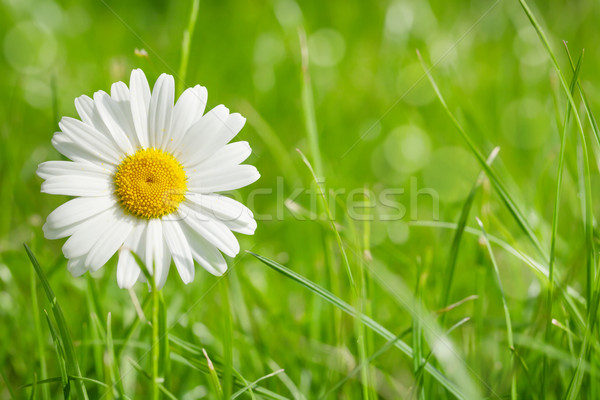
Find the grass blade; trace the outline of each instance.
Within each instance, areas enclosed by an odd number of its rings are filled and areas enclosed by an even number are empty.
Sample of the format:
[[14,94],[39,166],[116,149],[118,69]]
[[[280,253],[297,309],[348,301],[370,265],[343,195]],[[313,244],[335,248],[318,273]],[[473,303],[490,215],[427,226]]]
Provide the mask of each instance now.
[[[287,277],[295,281],[349,315],[362,321],[368,327],[385,339],[390,340],[394,340],[396,336],[372,319],[357,311],[351,306],[328,291],[285,267],[269,259],[254,253],[248,252],[268,266]],[[456,397],[460,399],[464,399],[471,398],[468,393],[464,393],[462,388],[458,386],[430,364],[428,364],[425,368],[430,375]],[[394,346],[400,350],[406,355],[412,358],[413,354],[412,348],[402,340],[398,339],[394,341]]]
[[[45,292],[51,305],[52,311],[57,324],[58,330],[64,347],[68,369],[73,376],[81,376],[81,372],[77,361],[73,344],[62,310],[58,301],[42,269],[35,256],[27,245],[24,244],[25,249],[32,264],[41,282]],[[79,381],[74,385],[80,399],[88,399],[88,397],[83,381]]]
[[233,358],[233,327],[230,302],[230,296],[227,276],[225,276],[219,281],[223,310],[223,363],[224,369],[222,374],[223,384],[223,399],[228,399],[231,397],[233,378],[232,372]]
[[[508,343],[511,354],[512,366],[514,363],[513,354],[515,350],[514,345],[512,325],[510,314],[500,275],[499,269],[494,256],[489,239],[485,230],[483,224],[479,218],[475,218],[481,229],[485,244],[493,266],[498,285],[501,295],[505,318]],[[512,367],[511,370],[511,399],[516,400],[517,396],[517,388],[516,373]]]
[[[549,284],[547,296],[547,301],[548,317],[546,322],[545,335],[545,341],[548,342],[549,340],[551,324],[549,322],[552,318],[554,279],[555,251],[556,247],[556,242],[558,234],[558,221],[563,173],[567,141],[568,128],[571,110],[571,106],[568,102],[564,120],[559,157],[559,163],[557,173],[554,208],[553,212],[549,266]],[[583,51],[577,64],[571,83],[571,92],[573,92],[577,81],[581,66],[583,55]],[[547,359],[544,355],[543,363],[542,380],[542,390],[547,390],[545,382],[547,369]]]
[[345,248],[339,232],[337,228],[329,205],[317,174],[304,154],[298,149],[297,150],[303,161],[307,166],[311,173],[316,184],[330,223],[333,232],[336,238],[343,260],[351,287],[356,290],[356,286]]
[[[449,301],[456,263],[457,261],[459,249],[470,211],[476,195],[482,183],[483,183],[484,174],[482,171],[473,185],[465,202],[462,207],[460,217],[459,215],[458,227],[454,235],[451,247],[450,254],[446,268],[443,292],[439,306],[439,308],[443,308],[447,306]],[[489,155],[486,163],[491,166],[499,151],[499,147],[496,147]],[[445,321],[445,313],[442,317],[441,324]]]
[[177,87],[177,94],[180,95],[185,87],[187,86],[185,82],[186,80],[191,44],[199,11],[199,0],[192,0],[191,10],[190,11],[188,25],[183,33],[180,64],[176,85]]
[[314,106],[314,101],[312,85],[310,75],[309,53],[305,31],[299,28],[299,37],[302,59],[302,105],[304,113],[306,130],[310,149],[314,164],[317,177],[323,178],[323,164],[319,146],[318,135]]
[[[34,271],[31,271],[30,278],[30,285],[32,305],[32,314],[33,318],[37,349],[39,354],[40,366],[40,377],[43,381],[47,376],[47,369],[45,351],[45,338],[43,334],[40,320],[39,305],[38,301],[36,280]],[[47,386],[43,385],[42,388],[42,395],[45,400],[51,399]]]
[[[68,375],[65,359],[65,354],[63,345],[60,340],[58,334],[49,317],[48,313],[44,310],[46,318],[53,341],[55,348],[59,365],[59,369],[61,376],[61,382],[63,390],[63,395],[65,399],[70,399],[70,381]],[[37,380],[33,383],[37,384]]]
[[504,186],[504,185],[496,173],[487,163],[485,157],[448,107],[437,85],[430,72],[430,68],[427,68],[418,50],[417,55],[434,90],[442,106],[453,123],[472,152],[503,202],[516,221],[543,259],[547,261],[547,255],[541,244],[529,224]]
[[3,370],[1,368],[0,371],[0,375],[2,378],[8,390],[11,400],[16,400],[17,398],[16,394],[5,374]]
[[217,373],[212,362],[209,357],[205,349],[202,349],[204,356],[205,356],[209,372],[209,375],[211,379],[211,383],[215,392],[219,398],[223,398],[223,390]]
[[241,389],[234,393],[231,397],[232,400],[240,396],[240,395],[253,388],[260,382],[283,372],[285,370],[281,369],[278,369],[280,370],[275,371],[260,378],[252,382]]

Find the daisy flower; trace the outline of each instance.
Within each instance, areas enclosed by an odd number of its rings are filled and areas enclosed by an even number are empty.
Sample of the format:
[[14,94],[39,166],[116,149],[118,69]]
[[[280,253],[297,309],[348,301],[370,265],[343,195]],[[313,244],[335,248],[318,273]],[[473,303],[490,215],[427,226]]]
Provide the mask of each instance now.
[[260,176],[255,166],[241,164],[252,152],[246,141],[229,143],[243,127],[246,118],[220,105],[203,115],[207,99],[207,89],[199,85],[186,90],[174,105],[174,78],[162,73],[151,91],[144,73],[139,69],[132,71],[129,87],[121,81],[112,85],[110,95],[102,91],[94,93],[93,99],[84,95],[74,101],[80,120],[63,116],[59,124],[61,131],[53,134],[52,145],[71,161],[48,161],[39,165],[37,173],[44,181],[40,191],[50,194],[75,196],[49,214],[43,229],[46,239],[68,238],[62,249],[70,272],[75,276],[100,268],[118,251],[117,281],[120,288],[129,288],[144,277],[132,254],[139,256],[153,276],[158,288],[164,286],[172,260],[183,282],[187,284],[194,279],[194,261],[214,275],[222,275],[228,267],[222,253],[233,258],[239,253],[240,245],[232,232],[253,235],[257,225],[251,211],[239,202],[218,193],[237,189],[255,182]]

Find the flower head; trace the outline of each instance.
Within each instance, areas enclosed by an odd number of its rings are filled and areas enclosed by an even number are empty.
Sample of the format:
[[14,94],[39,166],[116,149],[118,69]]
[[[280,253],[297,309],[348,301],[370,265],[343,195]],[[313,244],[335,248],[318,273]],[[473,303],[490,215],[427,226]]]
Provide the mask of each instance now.
[[143,71],[132,70],[129,88],[122,82],[113,83],[110,94],[98,90],[92,98],[84,95],[74,101],[81,120],[63,117],[52,140],[54,147],[71,161],[50,161],[40,164],[36,173],[43,179],[42,192],[76,197],[60,206],[49,215],[43,228],[45,236],[50,239],[69,237],[63,247],[63,253],[68,259],[68,268],[74,276],[99,269],[118,251],[117,280],[119,287],[128,288],[144,277],[131,252],[137,254],[145,264],[160,289],[165,283],[172,259],[183,281],[188,284],[194,277],[194,260],[212,274],[222,275],[228,267],[221,252],[233,258],[239,251],[239,244],[232,231],[252,235],[257,227],[252,212],[239,202],[218,193],[240,188],[256,181],[260,176],[254,166],[241,164],[252,152],[247,142],[230,142],[245,124],[245,118],[220,105],[203,115],[207,98],[207,90],[199,85],[186,90],[174,105],[174,81],[172,75],[162,74],[151,91]]

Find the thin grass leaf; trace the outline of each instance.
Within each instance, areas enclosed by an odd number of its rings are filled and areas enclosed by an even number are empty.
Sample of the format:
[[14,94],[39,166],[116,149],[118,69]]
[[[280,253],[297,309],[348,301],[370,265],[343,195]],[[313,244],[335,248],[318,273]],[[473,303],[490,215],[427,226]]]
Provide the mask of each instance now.
[[117,392],[119,395],[119,397],[124,397],[125,393],[122,380],[119,371],[118,361],[115,357],[114,345],[112,333],[111,314],[109,311],[106,326],[106,351],[107,357],[105,357],[105,364],[108,369],[111,380],[116,386]]
[[[585,305],[585,300],[577,290],[570,286],[563,286],[560,282],[560,276],[555,276],[556,287],[573,319],[577,325],[582,331],[586,331],[586,323],[575,302]],[[547,281],[549,277],[549,271],[546,267],[499,238],[488,234],[489,241],[499,246],[510,254],[519,259],[540,277]],[[457,223],[441,221],[415,221],[407,223],[410,226],[415,226],[432,227],[446,229],[457,229]],[[464,231],[475,236],[481,236],[481,231],[467,226]]]
[[298,148],[297,150],[303,161],[307,166],[311,173],[316,184],[330,223],[333,232],[336,238],[343,260],[351,287],[356,291],[356,286],[345,248],[331,211],[330,206],[327,200],[319,179],[308,159],[306,157]]
[[2,378],[5,384],[8,391],[9,395],[12,400],[16,400],[17,398],[16,394],[12,386],[6,376],[3,370],[4,369],[0,369],[0,375]]
[[209,375],[211,379],[211,383],[215,392],[216,393],[218,397],[223,398],[223,392],[221,384],[217,373],[212,362],[209,357],[205,349],[202,349],[204,355],[206,359],[207,365],[209,371]]
[[419,51],[417,49],[417,55],[434,90],[442,106],[453,123],[472,152],[503,202],[520,227],[543,259],[547,261],[547,255],[537,237],[512,198],[497,174],[487,163],[484,155],[464,129],[458,120],[448,107],[446,102],[430,72],[430,68],[427,68]]
[[[557,172],[557,176],[551,233],[551,241],[549,265],[549,284],[547,298],[548,319],[552,318],[553,297],[554,283],[554,271],[556,242],[558,234],[558,220],[560,205],[561,191],[567,141],[568,128],[571,111],[571,106],[568,102],[564,119],[559,158],[559,163]],[[580,57],[571,82],[571,92],[574,91],[582,63],[583,51]],[[545,392],[546,389],[545,381],[547,374],[547,361],[545,356],[543,360],[542,377],[542,387]],[[545,341],[549,341],[550,331],[550,324],[546,321],[545,336]]]
[[[259,260],[276,271],[293,280],[319,296],[349,315],[360,320],[367,326],[382,337],[388,340],[392,340],[396,336],[372,319],[357,311],[351,306],[328,291],[312,282],[304,277],[269,259],[254,253],[248,252]],[[438,370],[429,363],[425,368],[430,375],[456,397],[460,399],[472,398],[469,391],[463,392],[464,388],[458,386]],[[413,357],[413,351],[411,347],[402,340],[396,340],[394,346],[400,350],[406,355],[411,358]]]
[[409,312],[413,318],[419,318],[423,333],[438,362],[442,365],[444,371],[469,398],[480,398],[479,389],[472,378],[476,378],[483,387],[495,397],[499,397],[490,385],[479,376],[475,371],[462,357],[452,342],[432,315],[424,306],[415,299],[409,288],[400,277],[390,271],[382,265],[374,264],[368,266],[370,275],[401,307]]
[[[284,372],[277,375],[279,379],[290,392],[292,395],[294,400],[306,400],[306,399],[302,392],[290,377]],[[281,369],[279,365],[272,359],[267,362],[269,368],[276,370]]]
[[400,340],[410,332],[412,328],[410,328],[402,332],[393,338],[394,339],[389,340],[381,347],[364,361],[353,369],[352,371],[339,381],[324,394],[324,395],[319,398],[323,400],[327,398],[337,391],[341,386],[358,374],[360,370],[368,366],[378,357],[386,352],[390,349],[395,346],[396,341]]
[[317,125],[316,121],[314,103],[313,92],[309,68],[309,51],[306,36],[304,29],[300,28],[298,32],[299,38],[302,62],[302,106],[304,113],[304,118],[309,146],[314,164],[317,177],[323,178],[323,164],[319,145]]
[[[53,314],[57,324],[62,343],[64,347],[66,357],[67,367],[73,376],[81,376],[79,365],[77,361],[73,344],[61,307],[42,269],[35,256],[27,245],[23,244],[30,260],[41,282],[52,308]],[[74,385],[80,399],[89,399],[82,380],[77,382],[79,383]]]
[[[34,328],[36,340],[37,350],[39,354],[40,366],[40,377],[43,381],[47,376],[47,370],[45,350],[45,343],[46,339],[43,334],[40,319],[37,291],[35,272],[31,270],[30,277],[30,287],[32,306],[32,315],[34,324]],[[42,386],[42,396],[44,400],[50,400],[50,394],[47,386]],[[9,385],[9,392],[11,389]]]
[[[413,389],[417,399],[425,399],[425,394],[422,384],[422,375],[418,373],[421,368],[421,363],[423,359],[423,333],[421,321],[418,315],[414,314],[412,317],[412,322],[411,326],[412,330],[412,345],[414,353],[413,362],[413,366],[414,384]],[[417,263],[417,274],[415,292],[415,301],[422,305],[422,267],[422,261],[418,260]]]
[[[222,387],[223,391],[223,399],[228,400],[231,396],[233,380],[232,370],[233,360],[233,327],[230,302],[230,296],[227,276],[225,276],[220,280],[219,285],[221,295],[223,311],[223,330],[222,328],[223,335],[222,339],[223,345],[223,363],[224,369],[222,375],[223,383]],[[208,356],[205,354],[208,361]]]
[[[138,316],[131,324],[127,330],[123,339],[120,344],[120,347],[118,351],[116,359],[119,360],[122,358],[124,352],[127,348],[127,344],[131,339],[134,333],[141,323],[146,323],[147,321],[145,318],[143,313],[137,313]],[[146,307],[150,302],[151,298],[151,294],[147,294],[139,308],[142,310],[146,308]],[[144,318],[143,320],[140,318]]]
[[168,337],[169,335],[167,321],[167,309],[162,292],[163,291],[158,291],[159,297],[159,306],[158,315],[159,327],[158,331],[159,339],[159,375],[164,383],[164,385],[168,385],[170,372],[169,340]]
[[[86,382],[93,383],[105,388],[108,388],[109,386],[103,382],[91,378],[83,377],[79,377],[68,375],[68,380],[76,380]],[[48,378],[36,382],[37,384],[60,383],[63,378],[61,377],[51,377],[53,378]],[[28,383],[20,386],[18,389],[22,389],[33,386],[36,383],[32,382],[33,383]]]
[[[454,234],[446,269],[442,295],[439,307],[443,308],[447,306],[450,299],[450,295],[454,276],[455,269],[461,242],[471,208],[477,193],[484,180],[484,172],[481,172],[472,187],[467,198],[464,203],[459,218],[458,227]],[[485,163],[490,166],[492,164],[499,152],[500,148],[497,147],[492,150]],[[442,316],[441,323],[444,326],[445,316]]]
[[63,390],[63,395],[65,399],[70,399],[70,381],[68,377],[68,374],[66,365],[64,348],[59,338],[59,336],[46,310],[44,310],[45,315],[53,341],[57,356],[59,366],[59,370],[61,375],[61,382]]
[[[514,349],[514,345],[512,325],[510,314],[503,287],[498,266],[489,240],[483,224],[479,218],[475,218],[480,227],[488,253],[492,263],[497,281],[498,287],[500,291],[501,295],[504,312],[506,327],[509,350],[511,354],[511,360]],[[511,367],[511,399],[516,400],[517,396],[517,380],[516,371]]]
[[256,380],[246,386],[234,393],[231,397],[232,400],[238,397],[245,392],[250,390],[254,387],[260,382],[264,380],[277,375],[283,372],[284,371],[283,369],[279,369]]
[[[133,367],[143,376],[147,379],[151,381],[152,381],[153,377],[146,372],[136,361],[129,357],[128,356],[128,360]],[[156,381],[156,385],[158,388],[164,395],[173,400],[178,400],[178,398],[172,393],[167,389],[165,387],[162,383]]]
[[184,31],[181,46],[181,56],[179,69],[176,83],[178,96],[182,93],[184,88],[187,86],[186,81],[191,43],[193,36],[199,11],[199,0],[192,0],[191,11],[190,9],[188,25]]
[[[202,364],[195,359],[190,359],[190,357],[185,357],[177,352],[171,351],[171,359],[197,371],[199,371],[205,374],[209,374],[209,369],[204,358]],[[255,386],[252,390],[263,397],[275,400],[288,400],[288,398],[280,395],[260,386]],[[233,370],[236,378],[234,381],[234,385],[241,388],[249,385],[246,379],[241,376],[235,368]],[[173,336],[171,336],[170,340],[173,344]],[[218,372],[220,368],[216,367],[215,368]]]
[[37,396],[37,375],[34,371],[33,377],[34,381],[33,379],[32,389],[30,395],[30,400],[35,400]]

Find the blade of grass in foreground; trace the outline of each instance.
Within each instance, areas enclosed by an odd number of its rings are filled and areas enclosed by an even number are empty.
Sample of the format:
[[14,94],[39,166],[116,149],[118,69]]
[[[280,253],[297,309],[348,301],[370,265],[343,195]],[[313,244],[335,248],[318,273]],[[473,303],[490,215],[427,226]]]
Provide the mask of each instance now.
[[[74,348],[70,333],[68,329],[64,315],[56,297],[40,265],[35,256],[28,246],[24,244],[25,249],[32,264],[41,282],[45,292],[51,305],[52,310],[64,348],[65,352],[68,370],[75,376],[80,377],[81,373],[76,357]],[[75,386],[79,399],[89,399],[83,381],[77,380]]]
[[[51,333],[57,356],[58,363],[61,376],[61,382],[63,390],[63,395],[65,399],[70,399],[70,383],[66,366],[64,348],[46,310],[44,310],[48,326]],[[36,384],[38,383],[36,380]]]
[[309,53],[305,31],[301,27],[299,30],[299,37],[302,60],[302,103],[308,140],[315,168],[316,175],[321,179],[323,176],[323,164],[318,141],[318,133],[315,114],[313,93],[309,67]]
[[[558,233],[558,220],[560,205],[560,200],[563,172],[565,157],[567,140],[568,128],[571,110],[571,106],[568,102],[562,129],[561,145],[560,149],[556,183],[555,198],[553,213],[551,237],[551,241],[549,265],[549,284],[547,296],[547,302],[548,316],[546,320],[545,337],[545,341],[548,342],[550,337],[553,302],[554,276],[555,252]],[[583,51],[579,58],[571,83],[571,92],[574,91],[576,82],[577,82],[583,56]],[[542,390],[546,391],[546,380],[548,364],[547,358],[544,354],[543,362],[542,381]]]
[[[413,351],[411,347],[403,341],[395,338],[396,336],[372,319],[359,312],[347,303],[340,299],[330,292],[300,275],[277,263],[269,259],[254,253],[248,252],[266,265],[287,277],[295,281],[349,315],[360,320],[367,326],[382,337],[388,340],[394,340],[394,346],[400,350],[409,357],[413,358]],[[456,397],[460,399],[468,399],[480,397],[474,395],[471,391],[464,392],[464,388],[459,387],[438,370],[430,364],[427,364],[425,368],[430,375]]]
[[527,221],[524,217],[513,199],[505,188],[504,185],[496,173],[486,162],[485,157],[448,107],[448,106],[437,85],[425,63],[419,51],[417,49],[417,55],[428,78],[442,106],[481,166],[501,199],[515,219],[517,223],[545,261],[547,260],[547,255],[538,239]]
[[0,375],[5,383],[6,386],[8,390],[10,398],[13,400],[16,400],[17,398],[15,393],[3,370],[1,368],[0,370]]
[[[459,249],[466,224],[472,205],[479,188],[483,182],[484,174],[482,171],[473,185],[469,194],[464,204],[459,217],[458,228],[454,235],[448,260],[445,273],[446,278],[444,281],[445,283],[443,289],[442,300],[439,305],[439,308],[443,308],[447,306],[449,301],[454,275],[455,268],[458,256]],[[501,148],[495,147],[488,157],[486,163],[491,166],[498,153]],[[443,327],[447,313],[444,313],[441,318],[441,324]]]
[[331,225],[332,230],[336,238],[337,243],[343,258],[343,261],[345,266],[349,281],[353,289],[356,291],[356,286],[345,248],[339,232],[335,224],[335,220],[331,212],[330,206],[328,202],[320,182],[315,171],[310,163],[304,154],[298,149],[297,150],[303,161],[307,166],[312,175],[318,190]]
[[231,396],[231,400],[232,400],[238,397],[242,394],[256,386],[257,384],[263,380],[267,379],[283,372],[285,370],[281,369],[278,369],[280,370],[275,371],[264,376],[250,383],[236,392]]
[[[45,351],[45,338],[43,334],[40,319],[35,272],[31,270],[30,279],[30,285],[32,305],[32,314],[36,339],[37,350],[39,354],[40,366],[40,378],[42,380],[47,378],[47,369]],[[42,395],[45,400],[51,399],[48,388],[45,384],[42,388]]]
[[517,375],[514,369],[514,362],[513,355],[515,350],[513,337],[512,324],[509,310],[500,275],[499,269],[486,232],[484,228],[483,224],[479,218],[476,218],[477,222],[480,226],[487,250],[493,266],[501,296],[505,317],[508,343],[511,354],[511,366],[510,370],[511,374],[511,399],[516,400],[517,398]]
[[197,20],[199,9],[199,0],[192,0],[192,4],[187,27],[183,33],[181,53],[180,66],[176,83],[177,89],[177,95],[179,95],[183,92],[183,88],[187,86],[185,82],[187,73],[191,43]]

